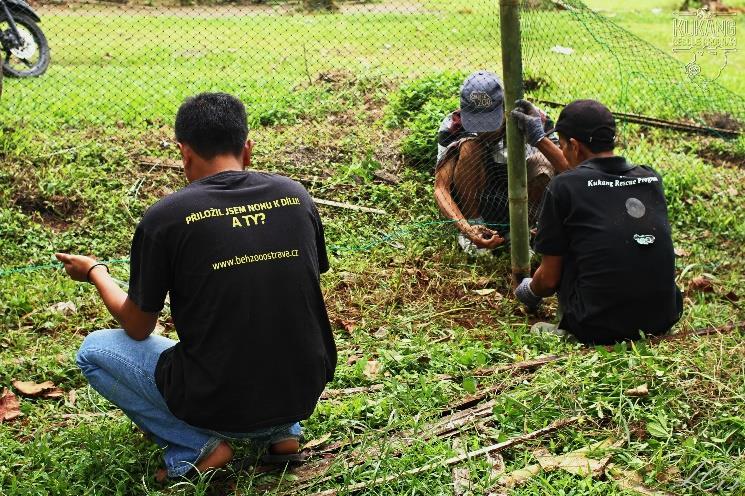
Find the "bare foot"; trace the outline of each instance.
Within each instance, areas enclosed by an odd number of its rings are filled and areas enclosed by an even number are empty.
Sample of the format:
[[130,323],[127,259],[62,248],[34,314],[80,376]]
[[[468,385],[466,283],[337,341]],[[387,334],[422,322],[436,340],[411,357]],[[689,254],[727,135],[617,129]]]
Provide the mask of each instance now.
[[[224,466],[232,460],[234,452],[230,445],[226,441],[221,441],[211,453],[199,461],[195,466],[196,470],[201,473],[210,469],[220,468]],[[156,471],[155,476],[156,481],[159,483],[165,482],[168,476],[166,469],[161,468]]]
[[270,446],[269,452],[274,455],[281,455],[297,453],[300,448],[299,441],[296,439],[286,439]]

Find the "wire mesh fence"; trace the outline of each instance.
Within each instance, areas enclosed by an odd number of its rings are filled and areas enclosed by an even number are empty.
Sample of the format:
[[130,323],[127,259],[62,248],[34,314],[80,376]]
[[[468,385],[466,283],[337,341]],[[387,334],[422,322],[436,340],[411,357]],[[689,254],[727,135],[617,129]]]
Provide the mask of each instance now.
[[[6,127],[45,126],[62,129],[168,126],[184,97],[203,91],[226,91],[244,100],[254,129],[327,122],[333,118],[348,119],[350,126],[372,126],[396,152],[378,159],[378,167],[395,170],[405,166],[433,172],[438,161],[438,140],[453,112],[460,108],[459,89],[468,75],[479,70],[501,74],[499,2],[495,0],[394,0],[348,2],[343,0],[259,1],[205,5],[173,2],[84,3],[68,2],[41,3],[33,5],[49,47],[49,66],[41,76],[5,79],[0,115]],[[659,165],[667,156],[638,145],[639,125],[710,133],[720,137],[738,136],[745,121],[745,99],[622,28],[577,0],[523,0],[520,7],[526,95],[555,118],[561,105],[578,98],[599,99],[615,112],[620,123],[619,142],[631,160]],[[501,145],[504,126],[486,135],[464,132],[455,159],[462,158],[465,146],[473,163],[452,176],[448,192],[464,217],[504,230],[507,220],[506,175]],[[553,173],[536,151],[528,148],[531,216],[534,221],[542,189]],[[26,45],[6,53],[6,63],[12,59],[23,70],[25,56],[33,65],[42,54],[42,41],[31,28],[19,23]],[[369,106],[372,100],[384,102],[365,123],[354,122],[354,113]],[[10,12],[26,23],[31,16],[15,7]],[[6,35],[10,28],[7,18],[1,25]],[[38,44],[35,54],[29,44]]]

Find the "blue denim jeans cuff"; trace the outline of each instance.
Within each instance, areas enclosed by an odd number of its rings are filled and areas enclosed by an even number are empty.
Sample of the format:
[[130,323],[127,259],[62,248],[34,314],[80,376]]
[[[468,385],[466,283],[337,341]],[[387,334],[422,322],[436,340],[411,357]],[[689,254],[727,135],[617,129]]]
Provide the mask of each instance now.
[[210,434],[224,439],[238,441],[250,441],[257,447],[259,451],[266,449],[271,445],[289,439],[296,439],[300,442],[302,439],[302,429],[299,422],[282,424],[246,433],[239,433],[220,431],[206,431]]
[[212,453],[222,440],[220,437],[211,437],[202,447],[197,458],[193,463],[183,462],[177,462],[169,465],[169,460],[166,456],[167,473],[169,478],[173,479],[177,479],[185,475],[196,466],[197,463],[207,456]]
[[294,423],[292,424],[284,424],[273,427],[271,433],[266,441],[269,446],[285,440],[295,439],[301,442],[302,438],[302,430],[299,423]]

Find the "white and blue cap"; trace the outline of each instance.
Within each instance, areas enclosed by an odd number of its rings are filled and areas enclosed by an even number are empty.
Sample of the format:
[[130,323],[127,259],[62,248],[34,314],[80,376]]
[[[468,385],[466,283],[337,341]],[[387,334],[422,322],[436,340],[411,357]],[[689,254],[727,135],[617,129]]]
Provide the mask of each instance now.
[[472,74],[466,79],[461,88],[460,99],[461,116],[463,128],[469,133],[490,132],[498,130],[503,125],[504,113],[504,92],[500,78],[496,74],[485,71],[480,71]]

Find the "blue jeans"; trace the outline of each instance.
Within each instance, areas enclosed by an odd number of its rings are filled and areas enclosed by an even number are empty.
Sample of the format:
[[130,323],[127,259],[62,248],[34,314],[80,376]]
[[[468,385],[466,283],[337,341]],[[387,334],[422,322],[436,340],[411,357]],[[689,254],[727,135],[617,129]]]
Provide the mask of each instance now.
[[286,439],[297,439],[302,435],[299,423],[280,425],[248,433],[217,432],[194,427],[175,417],[169,410],[155,383],[155,369],[161,353],[175,345],[176,341],[155,334],[142,341],[133,340],[121,328],[95,331],[87,336],[77,354],[77,363],[94,389],[121,409],[134,423],[151,436],[153,441],[165,449],[164,458],[169,477],[176,478],[184,475],[201,459],[211,453],[222,439],[237,440],[251,440],[267,446]]

